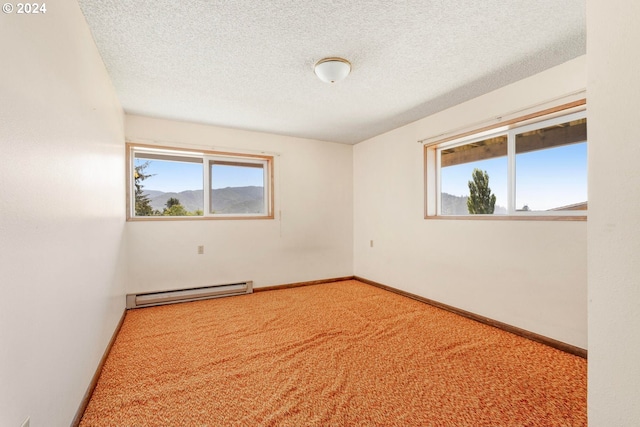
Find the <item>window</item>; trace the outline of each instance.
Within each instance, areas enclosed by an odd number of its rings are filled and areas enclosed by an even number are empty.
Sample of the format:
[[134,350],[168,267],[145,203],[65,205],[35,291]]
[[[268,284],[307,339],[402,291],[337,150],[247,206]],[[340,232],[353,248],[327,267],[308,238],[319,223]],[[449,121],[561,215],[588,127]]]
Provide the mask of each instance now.
[[586,118],[581,115],[567,122],[564,117],[551,123],[543,123],[542,126],[534,125],[519,129],[515,136],[515,209],[520,211],[537,212],[586,211],[587,207],[587,135]]
[[128,144],[129,156],[130,160],[128,214],[129,219],[204,219],[252,219],[273,218],[273,203],[272,178],[273,156],[249,155],[214,152],[198,152],[189,150],[165,148]]
[[442,215],[465,215],[469,214],[467,203],[469,190],[468,183],[475,169],[486,172],[488,177],[492,178],[491,184],[492,192],[496,197],[494,206],[506,206],[507,196],[507,189],[505,180],[498,182],[497,177],[506,177],[508,168],[507,153],[507,139],[506,135],[502,135],[440,150],[440,182],[439,203]]
[[226,159],[214,159],[209,161],[210,174],[210,198],[209,209],[212,214],[227,215],[265,215],[268,211],[268,199],[265,195],[265,182],[268,182],[268,166],[266,160],[256,160],[230,161]]
[[426,217],[453,216],[492,218],[496,217],[550,219],[564,219],[587,218],[587,126],[586,111],[581,110],[537,117],[526,122],[513,122],[498,129],[489,129],[479,133],[425,146],[426,184]]

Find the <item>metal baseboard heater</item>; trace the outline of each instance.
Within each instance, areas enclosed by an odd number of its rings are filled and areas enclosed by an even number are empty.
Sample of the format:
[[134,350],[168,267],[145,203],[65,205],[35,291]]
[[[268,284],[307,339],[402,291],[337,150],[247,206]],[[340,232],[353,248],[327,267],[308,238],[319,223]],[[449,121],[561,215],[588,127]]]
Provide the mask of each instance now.
[[237,295],[241,295],[253,293],[253,281],[243,282],[179,290],[152,292],[148,293],[130,294],[126,294],[126,308],[130,309],[185,302]]

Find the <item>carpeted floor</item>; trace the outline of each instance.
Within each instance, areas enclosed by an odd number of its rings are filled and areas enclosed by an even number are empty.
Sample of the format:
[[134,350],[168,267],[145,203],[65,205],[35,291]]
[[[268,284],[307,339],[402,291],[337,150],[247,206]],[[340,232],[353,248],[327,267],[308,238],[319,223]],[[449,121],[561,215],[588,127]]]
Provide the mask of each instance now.
[[329,284],[255,293],[248,295],[129,311],[80,425],[119,427],[150,426],[471,426],[519,426],[570,427],[586,426],[586,360],[354,280]]

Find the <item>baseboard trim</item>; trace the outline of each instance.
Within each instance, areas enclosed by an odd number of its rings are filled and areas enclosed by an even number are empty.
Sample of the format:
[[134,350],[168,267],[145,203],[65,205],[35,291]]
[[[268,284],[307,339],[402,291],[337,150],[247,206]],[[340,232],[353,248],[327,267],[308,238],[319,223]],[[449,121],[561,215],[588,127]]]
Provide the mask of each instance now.
[[83,415],[87,407],[98,382],[103,367],[112,348],[126,316],[127,310],[125,309],[107,346],[83,398],[72,422],[70,427],[78,427],[81,421]]
[[586,359],[588,358],[588,350],[575,346],[535,333],[498,321],[445,304],[401,290],[364,278],[354,275],[354,279],[367,284],[413,299],[473,320],[514,334],[568,353]]
[[254,287],[253,290],[255,292],[277,290],[308,286],[322,284],[338,282],[340,281],[353,280],[355,276],[347,276],[345,277],[341,277],[324,279],[312,281],[290,283],[288,284],[278,285],[262,287]]

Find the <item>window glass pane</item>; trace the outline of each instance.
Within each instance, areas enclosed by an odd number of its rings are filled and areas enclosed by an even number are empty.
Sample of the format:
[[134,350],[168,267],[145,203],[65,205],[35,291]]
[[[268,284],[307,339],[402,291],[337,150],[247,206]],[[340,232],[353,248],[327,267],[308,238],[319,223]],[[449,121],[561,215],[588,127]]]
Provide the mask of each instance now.
[[134,183],[133,187],[135,204],[134,216],[203,216],[203,168],[202,159],[194,158],[184,158],[184,161],[175,156],[164,156],[156,154],[136,153],[134,159]]
[[442,215],[497,214],[507,214],[507,171],[508,167],[507,152],[507,136],[504,135],[447,149],[443,149],[440,153],[440,192],[441,201],[440,210]]
[[587,141],[586,118],[553,126],[522,133],[516,135],[516,211],[567,211],[587,209]]
[[232,214],[253,214],[266,215],[264,179],[264,163],[238,163],[226,161],[210,161],[211,194],[211,213],[227,215]]

